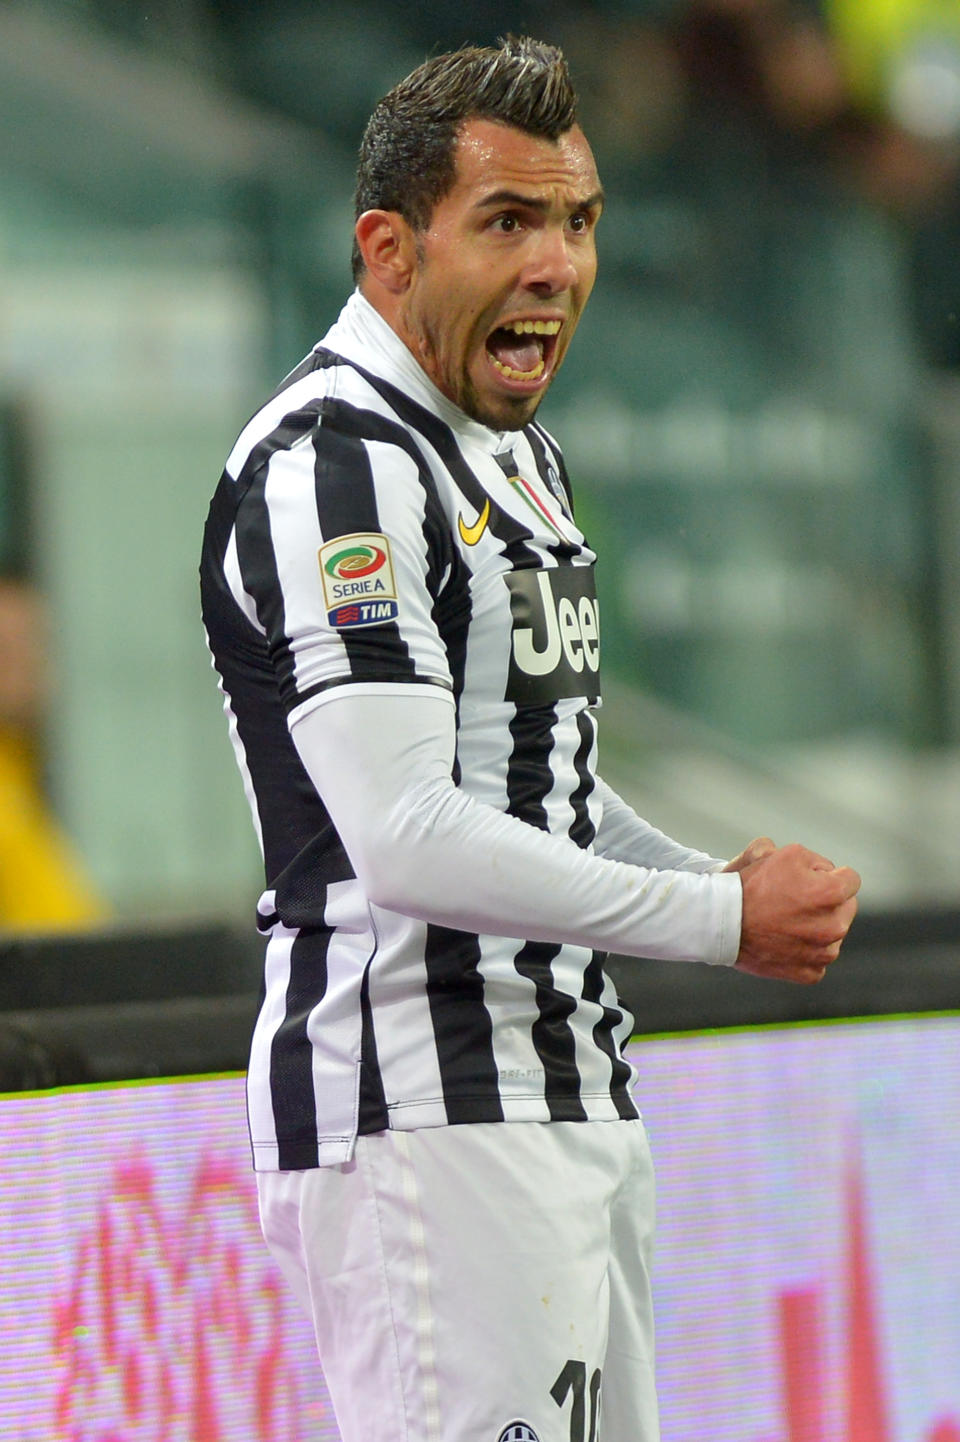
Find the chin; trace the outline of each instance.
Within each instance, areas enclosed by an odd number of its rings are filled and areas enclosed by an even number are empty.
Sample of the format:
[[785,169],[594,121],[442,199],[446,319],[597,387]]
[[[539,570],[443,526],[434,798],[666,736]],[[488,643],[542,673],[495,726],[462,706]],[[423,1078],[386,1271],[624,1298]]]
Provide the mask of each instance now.
[[498,396],[483,400],[471,389],[471,393],[459,400],[460,406],[469,417],[492,430],[520,430],[532,420],[543,398],[542,394],[531,396]]

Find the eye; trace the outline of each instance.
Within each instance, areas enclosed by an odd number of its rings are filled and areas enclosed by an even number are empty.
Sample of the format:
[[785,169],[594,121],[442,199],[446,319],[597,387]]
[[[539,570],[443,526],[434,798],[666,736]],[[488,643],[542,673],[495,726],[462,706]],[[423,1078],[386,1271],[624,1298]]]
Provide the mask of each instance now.
[[576,212],[570,217],[569,224],[570,228],[577,234],[583,234],[589,231],[593,222],[593,217],[591,213],[585,210]]
[[512,213],[507,213],[496,216],[491,222],[491,229],[503,234],[515,234],[520,228],[521,223],[519,217]]

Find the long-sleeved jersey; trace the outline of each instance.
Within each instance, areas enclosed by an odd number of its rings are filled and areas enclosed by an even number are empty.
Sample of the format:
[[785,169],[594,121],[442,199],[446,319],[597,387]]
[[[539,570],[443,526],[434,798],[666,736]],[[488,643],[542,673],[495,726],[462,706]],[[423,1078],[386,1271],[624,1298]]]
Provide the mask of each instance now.
[[[620,1052],[632,1026],[604,972],[604,949],[730,964],[738,947],[740,882],[710,857],[679,847],[632,814],[596,777],[596,710],[600,695],[600,627],[592,551],[575,523],[562,453],[541,425],[499,434],[467,417],[435,388],[395,333],[358,292],[327,335],[239,435],[210,508],[201,566],[204,621],[264,859],[267,886],[257,908],[267,942],[264,997],[252,1044],[247,1094],[256,1167],[298,1169],[348,1160],[356,1134],[478,1121],[633,1119],[632,1073]],[[419,737],[427,751],[429,777],[404,772]]]

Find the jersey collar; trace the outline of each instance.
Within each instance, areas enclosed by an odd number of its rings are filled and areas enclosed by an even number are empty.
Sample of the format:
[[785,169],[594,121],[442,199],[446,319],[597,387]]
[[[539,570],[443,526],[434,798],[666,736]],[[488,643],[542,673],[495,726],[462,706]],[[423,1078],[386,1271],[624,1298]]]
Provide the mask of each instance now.
[[413,398],[433,411],[463,439],[468,439],[492,455],[508,449],[517,432],[496,432],[469,417],[435,386],[407,347],[388,323],[359,291],[355,290],[343,308],[337,320],[318,344],[337,353],[398,386]]

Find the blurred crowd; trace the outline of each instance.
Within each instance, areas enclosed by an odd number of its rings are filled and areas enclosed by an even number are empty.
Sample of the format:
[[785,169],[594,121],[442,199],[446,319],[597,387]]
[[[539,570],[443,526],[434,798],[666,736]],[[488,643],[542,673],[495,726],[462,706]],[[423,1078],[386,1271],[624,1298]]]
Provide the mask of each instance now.
[[921,352],[932,365],[960,366],[960,306],[956,262],[960,231],[960,5],[932,0],[825,0],[683,0],[678,4],[569,10],[565,27],[578,58],[586,124],[598,150],[622,172],[685,164],[745,193],[806,186],[872,206],[896,223],[910,252],[911,300]]
[[648,182],[658,165],[694,166],[699,176],[716,164],[715,177],[748,200],[751,187],[819,184],[878,208],[901,226],[913,277],[912,305],[924,358],[937,366],[960,366],[960,332],[954,258],[960,234],[960,7],[955,0],[528,0],[522,5],[506,0],[425,0],[411,8],[374,0],[345,9],[305,0],[277,0],[267,8],[253,0],[159,0],[146,11],[110,0],[87,0],[86,11],[103,23],[187,63],[353,147],[373,100],[426,53],[523,29],[564,45],[583,98],[585,125],[602,159],[603,175]]

